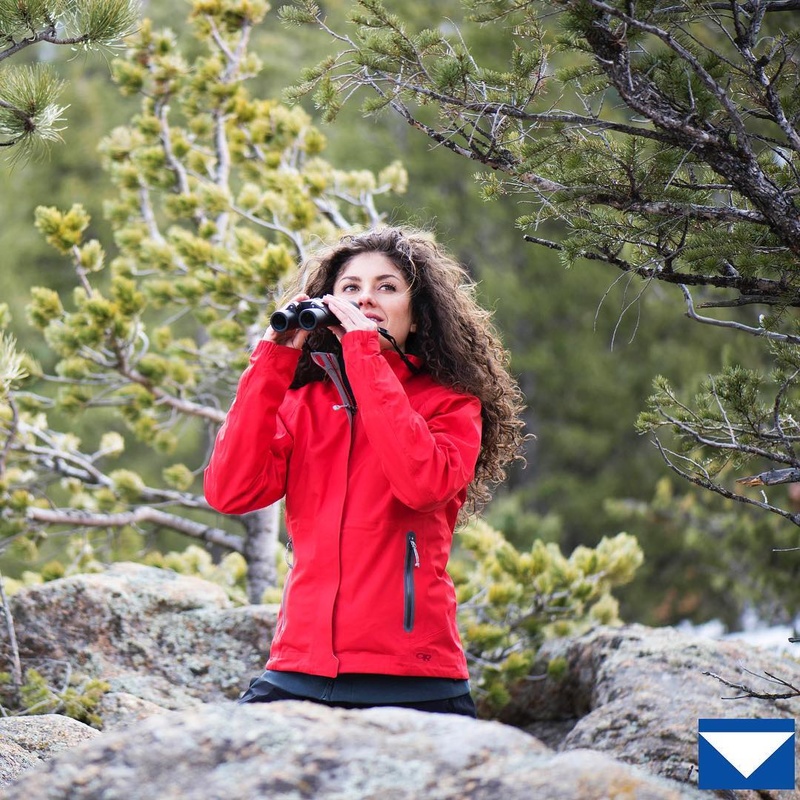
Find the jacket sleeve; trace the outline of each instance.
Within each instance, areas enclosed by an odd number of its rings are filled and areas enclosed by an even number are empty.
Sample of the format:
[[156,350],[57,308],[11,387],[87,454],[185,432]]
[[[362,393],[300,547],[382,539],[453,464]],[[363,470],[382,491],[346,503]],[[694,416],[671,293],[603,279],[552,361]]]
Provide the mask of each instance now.
[[352,331],[343,337],[342,342],[347,373],[367,436],[377,453],[383,470],[396,497],[411,508],[420,511],[431,511],[444,505],[468,486],[473,477],[481,443],[481,404],[476,397],[446,390],[438,393],[436,401],[418,410],[413,409],[403,386],[387,361],[381,354],[378,335],[370,331]]
[[222,513],[241,514],[263,508],[279,500],[285,493],[287,467],[292,448],[292,439],[283,422],[279,409],[291,382],[300,356],[300,350],[261,341],[252,353],[249,365],[240,379],[235,398],[217,435],[211,457],[204,473],[204,492],[208,504]]

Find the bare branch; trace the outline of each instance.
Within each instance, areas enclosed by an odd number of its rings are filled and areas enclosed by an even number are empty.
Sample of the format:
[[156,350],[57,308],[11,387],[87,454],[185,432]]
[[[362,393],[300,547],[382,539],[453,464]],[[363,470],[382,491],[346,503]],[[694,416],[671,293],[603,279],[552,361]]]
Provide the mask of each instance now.
[[[44,41],[56,44],[62,43],[57,40],[54,41],[55,27],[53,26],[37,33],[35,33],[31,36],[20,40],[0,51],[0,62],[15,55],[26,48],[39,42]],[[70,42],[62,42],[67,45]]]
[[719,320],[699,315],[696,313],[691,295],[688,289],[685,285],[679,285],[687,302],[687,316],[693,320],[705,324],[732,329],[774,341],[785,342],[793,344],[800,344],[800,337],[789,334],[781,334],[762,327],[757,328],[733,321],[725,320]]
[[15,690],[19,690],[22,684],[22,673],[21,664],[13,617],[6,593],[2,574],[0,574],[0,604],[2,607],[10,651],[11,665],[11,674],[12,684]]
[[[738,699],[749,698],[771,700],[788,699],[800,696],[800,688],[795,687],[790,683],[770,673],[765,671],[764,674],[770,681],[787,687],[790,691],[786,692],[760,692],[743,683],[735,683],[711,672],[707,671],[702,673],[719,681],[729,687],[739,690],[742,694],[732,697],[721,698],[724,699]],[[746,669],[745,671],[755,676],[755,674]]]
[[789,483],[800,482],[800,468],[794,467],[771,470],[755,475],[736,479],[736,483],[751,486],[763,485],[768,486]]

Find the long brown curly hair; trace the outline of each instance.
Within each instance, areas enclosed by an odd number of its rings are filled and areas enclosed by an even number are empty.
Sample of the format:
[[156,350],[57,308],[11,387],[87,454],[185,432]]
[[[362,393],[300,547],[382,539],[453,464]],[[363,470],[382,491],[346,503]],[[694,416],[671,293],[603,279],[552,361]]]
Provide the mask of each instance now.
[[[469,487],[462,520],[484,506],[491,496],[491,488],[505,480],[507,465],[517,459],[522,460],[523,426],[521,415],[524,405],[522,393],[509,371],[509,357],[492,322],[490,313],[479,305],[476,299],[476,285],[463,267],[441,249],[426,232],[386,227],[344,237],[335,245],[322,250],[308,259],[289,295],[304,291],[312,298],[332,293],[336,279],[347,262],[355,256],[366,252],[378,252],[388,257],[403,274],[410,286],[412,314],[417,329],[406,339],[405,352],[420,357],[426,371],[445,387],[478,397],[482,408],[482,440],[474,478]],[[324,377],[324,373],[311,359],[311,351],[341,352],[340,342],[328,329],[313,330],[306,341],[292,386],[297,387]]]

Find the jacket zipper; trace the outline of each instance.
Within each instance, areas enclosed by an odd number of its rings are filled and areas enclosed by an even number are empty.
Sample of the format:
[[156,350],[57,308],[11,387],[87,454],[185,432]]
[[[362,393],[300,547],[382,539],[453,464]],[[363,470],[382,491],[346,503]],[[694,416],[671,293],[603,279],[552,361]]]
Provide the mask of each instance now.
[[323,369],[334,385],[342,402],[332,406],[333,410],[345,409],[352,424],[357,407],[354,396],[345,371],[342,364],[333,353],[315,351],[311,353],[313,362]]
[[293,559],[293,542],[291,537],[288,537],[287,542],[285,546],[284,556],[284,560],[290,571],[294,566]]
[[281,600],[281,625],[277,627],[274,635],[276,638],[282,633],[286,626],[286,621],[288,602],[289,585],[294,567],[293,554],[293,542],[291,537],[288,537],[284,554],[284,560],[288,567],[288,571],[285,578],[283,593]]
[[415,599],[414,576],[414,569],[420,567],[420,560],[418,550],[416,543],[416,537],[414,531],[409,531],[406,536],[406,546],[404,576],[404,631],[408,633],[413,632],[415,617]]

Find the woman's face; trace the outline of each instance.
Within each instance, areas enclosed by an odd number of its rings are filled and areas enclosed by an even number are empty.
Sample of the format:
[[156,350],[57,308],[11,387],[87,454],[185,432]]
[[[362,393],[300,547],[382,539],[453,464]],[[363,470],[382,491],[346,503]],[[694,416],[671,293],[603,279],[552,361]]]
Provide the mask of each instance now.
[[[403,274],[386,255],[376,252],[366,252],[355,256],[345,263],[335,281],[332,293],[336,296],[357,304],[362,313],[394,337],[400,349],[404,351],[408,335],[416,329],[412,316],[412,310],[410,286]],[[392,344],[380,336],[381,347],[389,348]]]

